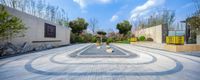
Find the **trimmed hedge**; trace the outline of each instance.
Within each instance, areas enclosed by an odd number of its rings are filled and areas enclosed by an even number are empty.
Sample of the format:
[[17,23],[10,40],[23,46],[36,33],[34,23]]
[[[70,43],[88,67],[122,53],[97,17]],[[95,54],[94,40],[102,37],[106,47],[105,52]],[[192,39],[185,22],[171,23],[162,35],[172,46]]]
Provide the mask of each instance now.
[[145,36],[140,36],[139,39],[139,41],[145,41],[146,40]]
[[151,38],[147,38],[147,41],[155,41]]

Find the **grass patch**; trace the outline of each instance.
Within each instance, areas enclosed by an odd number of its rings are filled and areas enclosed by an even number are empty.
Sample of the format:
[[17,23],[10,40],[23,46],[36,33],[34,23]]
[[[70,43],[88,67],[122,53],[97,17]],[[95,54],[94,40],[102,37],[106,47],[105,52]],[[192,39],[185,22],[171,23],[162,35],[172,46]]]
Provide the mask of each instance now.
[[122,41],[118,41],[115,43],[121,43],[126,44],[130,44],[130,41],[126,40]]

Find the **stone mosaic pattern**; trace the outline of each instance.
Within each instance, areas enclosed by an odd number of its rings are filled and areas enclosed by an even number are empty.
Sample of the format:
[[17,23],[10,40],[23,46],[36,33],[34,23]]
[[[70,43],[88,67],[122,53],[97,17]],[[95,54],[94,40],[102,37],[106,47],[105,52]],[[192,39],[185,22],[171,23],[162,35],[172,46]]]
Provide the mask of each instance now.
[[127,58],[82,58],[66,56],[83,49],[93,44],[77,44],[71,46],[59,48],[38,52],[33,53],[14,57],[0,60],[0,80],[200,80],[200,75],[199,77],[200,71],[200,58],[192,56],[185,55],[169,52],[142,47],[132,45],[128,44],[111,44],[114,46],[129,51],[129,54],[135,54],[139,57]]

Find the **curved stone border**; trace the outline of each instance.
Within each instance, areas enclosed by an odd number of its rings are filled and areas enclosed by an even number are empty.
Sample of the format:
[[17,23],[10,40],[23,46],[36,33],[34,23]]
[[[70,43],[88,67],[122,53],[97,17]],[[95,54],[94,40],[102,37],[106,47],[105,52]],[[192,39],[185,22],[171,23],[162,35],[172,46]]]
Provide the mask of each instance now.
[[[20,57],[6,62],[5,63],[1,63],[0,66],[0,68],[3,66],[8,64],[17,60],[19,60],[25,57]],[[41,56],[48,56],[46,54],[42,54]],[[36,53],[34,52],[32,53],[30,54],[32,54]],[[75,46],[79,46],[77,45],[72,45]],[[28,54],[23,54],[26,55],[30,55]],[[71,47],[73,46],[68,46]],[[56,49],[58,48],[53,48]],[[43,50],[46,51],[48,50]],[[51,50],[53,50],[52,48]],[[23,56],[22,54],[21,56]],[[79,45],[80,45],[80,44],[79,43]],[[41,52],[41,51],[40,50],[40,52]],[[43,52],[43,51],[42,50],[42,52]],[[16,55],[16,57],[17,57],[17,56]]]
[[108,65],[114,65],[112,64],[119,65],[137,65],[148,64],[153,63],[157,61],[157,58],[151,54],[145,54],[151,56],[152,58],[152,60],[146,62],[138,63],[67,63],[56,61],[54,58],[58,55],[60,54],[56,54],[52,56],[52,58],[51,56],[49,60],[54,63],[58,64],[71,65],[103,65],[101,64]]
[[[200,61],[195,60],[190,58],[179,55],[170,53],[170,55],[172,55],[176,56],[190,60],[194,62],[200,63]],[[150,49],[158,50],[163,52],[167,52],[168,53],[170,51],[167,51],[159,49],[152,48],[143,46],[135,45],[131,45],[133,46],[142,47]],[[153,53],[155,52],[151,51],[149,51]],[[189,55],[188,54],[188,56],[189,56]]]
[[[150,64],[150,63],[153,63],[157,61],[157,58],[151,54],[146,53],[146,55],[148,55],[152,57],[152,60],[146,62],[141,62],[141,63],[64,63],[64,62],[59,62],[59,61],[57,61],[54,59],[56,56],[60,54],[55,54],[55,55],[53,55],[50,59],[50,61],[57,64],[63,64],[63,65],[102,65],[103,64],[103,65],[143,65],[143,64]],[[129,53],[133,53],[129,51]],[[122,49],[122,48],[118,47],[119,48]],[[87,46],[86,49],[88,48]],[[127,49],[126,51],[128,51]],[[114,46],[114,45],[113,45]],[[90,46],[89,47],[90,47]],[[117,47],[117,46],[116,46]],[[124,50],[124,49],[123,49]],[[138,56],[139,56],[139,55]]]
[[38,74],[45,75],[50,75],[54,76],[61,75],[78,76],[103,76],[103,75],[107,76],[111,75],[109,76],[117,76],[121,75],[128,76],[148,76],[153,75],[151,76],[155,75],[153,76],[167,75],[179,72],[180,71],[183,69],[183,66],[181,62],[173,58],[166,55],[160,54],[161,55],[166,57],[174,61],[175,63],[176,61],[176,66],[172,69],[164,71],[158,72],[51,72],[38,70],[32,67],[32,62],[37,59],[41,57],[43,56],[40,56],[33,59],[26,63],[24,67],[27,71]]
[[5,65],[17,60],[19,60],[25,57],[21,57],[19,58],[5,62],[5,63],[0,64],[0,68]]

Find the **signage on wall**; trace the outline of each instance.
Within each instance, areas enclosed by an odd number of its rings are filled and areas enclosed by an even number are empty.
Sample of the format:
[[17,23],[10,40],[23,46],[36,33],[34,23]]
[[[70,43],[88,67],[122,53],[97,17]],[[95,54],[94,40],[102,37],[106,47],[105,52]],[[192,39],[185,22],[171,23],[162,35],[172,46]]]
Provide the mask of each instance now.
[[56,26],[46,23],[45,24],[45,31],[44,36],[48,38],[56,38]]

